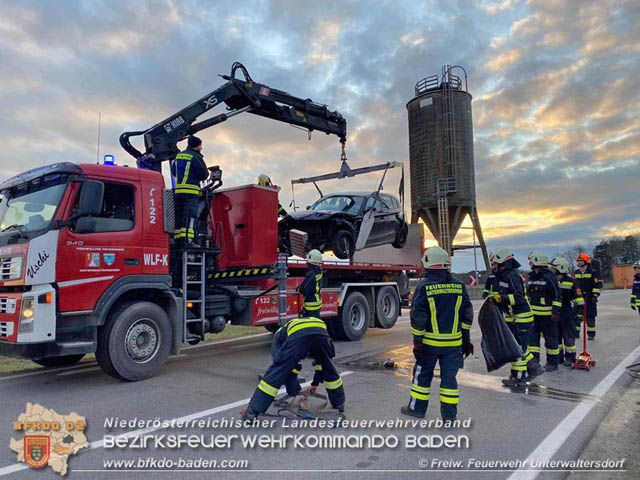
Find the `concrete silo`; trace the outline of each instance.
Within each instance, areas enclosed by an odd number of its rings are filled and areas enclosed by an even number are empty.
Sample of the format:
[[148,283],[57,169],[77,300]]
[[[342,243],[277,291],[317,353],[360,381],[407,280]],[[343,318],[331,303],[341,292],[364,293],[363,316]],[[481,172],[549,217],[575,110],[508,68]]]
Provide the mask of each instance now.
[[[467,77],[463,67],[446,65],[442,69],[442,73],[421,79],[415,86],[415,96],[407,105],[408,114],[411,187],[412,223],[423,220],[442,248],[452,254],[456,249],[475,248],[475,245],[454,245],[454,239],[465,217],[469,215],[488,270],[488,256],[478,217],[476,205],[474,157],[473,150],[473,132],[471,102],[472,98],[467,89]],[[464,81],[458,76],[456,72],[464,74]]]

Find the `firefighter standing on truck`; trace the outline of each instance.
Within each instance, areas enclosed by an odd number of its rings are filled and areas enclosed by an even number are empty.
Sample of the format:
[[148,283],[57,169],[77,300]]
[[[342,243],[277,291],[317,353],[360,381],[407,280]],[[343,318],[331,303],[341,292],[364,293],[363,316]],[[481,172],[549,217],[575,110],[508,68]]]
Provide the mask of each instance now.
[[634,274],[635,272],[630,302],[632,309],[638,311],[640,314],[640,260],[634,264]]
[[287,337],[255,391],[246,410],[243,414],[243,420],[253,420],[260,414],[265,413],[277,395],[282,384],[286,382],[301,360],[310,354],[322,367],[323,377],[328,398],[333,408],[337,409],[341,418],[344,416],[345,395],[342,380],[332,360],[335,355],[335,349],[327,331],[325,323],[320,319],[312,317],[306,318],[295,318],[291,320],[283,327],[284,331],[280,334]]
[[298,288],[299,293],[303,294],[303,303],[300,315],[301,317],[314,316],[320,316],[320,311],[322,307],[321,284],[323,273],[322,268],[323,258],[322,254],[318,249],[313,249],[307,254],[306,259],[308,268],[304,279]]
[[[258,186],[265,186],[269,187],[273,186],[272,182],[269,176],[265,174],[261,174],[258,178]],[[288,213],[282,205],[278,202],[278,212],[277,214],[278,218],[284,218],[288,216]]]
[[[600,284],[596,274],[593,270],[590,257],[585,253],[581,253],[576,260],[578,267],[575,271],[574,277],[582,293],[586,307],[587,336],[591,340],[595,339],[596,331],[597,300],[600,294]],[[578,315],[582,318],[582,312]]]
[[488,278],[482,298],[490,297],[498,306],[503,313],[505,321],[525,355],[512,362],[510,377],[501,381],[506,386],[519,386],[544,373],[544,370],[528,349],[530,335],[533,324],[533,315],[525,294],[524,283],[517,269],[521,266],[507,248],[496,248],[491,254],[489,259],[494,273]]
[[575,364],[576,352],[575,340],[577,336],[576,323],[576,309],[579,313],[584,307],[584,302],[582,294],[575,281],[569,274],[569,263],[566,258],[560,257],[556,257],[551,261],[550,266],[558,281],[561,292],[562,300],[562,305],[560,313],[558,340],[559,354],[558,361],[568,367],[572,367]]
[[544,336],[546,355],[546,363],[544,367],[546,371],[557,371],[559,351],[558,344],[558,326],[562,304],[560,290],[557,279],[548,268],[548,256],[541,252],[532,252],[528,257],[531,270],[528,283],[529,300],[534,317],[534,323],[529,348],[536,359],[540,362],[540,335]]
[[193,245],[194,241],[198,210],[200,190],[200,183],[208,178],[208,171],[202,155],[202,141],[198,137],[188,136],[187,149],[177,155],[172,167],[172,171],[176,180],[174,193],[175,211],[175,227],[174,236],[176,247],[181,248]]
[[463,367],[463,356],[472,355],[474,350],[470,338],[470,331],[473,319],[473,308],[464,285],[449,273],[450,263],[449,255],[441,247],[431,247],[424,252],[422,262],[426,270],[425,277],[416,287],[411,306],[411,331],[413,335],[413,352],[416,359],[413,374],[409,404],[400,408],[403,414],[421,418],[425,416],[430,397],[430,387],[436,363],[440,364],[440,395],[441,413],[443,420],[455,420],[457,415],[457,407],[459,400],[459,392],[456,377],[458,370]]

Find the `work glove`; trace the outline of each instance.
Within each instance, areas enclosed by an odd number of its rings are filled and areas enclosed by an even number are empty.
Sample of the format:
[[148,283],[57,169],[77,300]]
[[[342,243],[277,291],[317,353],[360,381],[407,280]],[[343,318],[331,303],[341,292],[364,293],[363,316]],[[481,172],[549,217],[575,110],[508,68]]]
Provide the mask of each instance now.
[[469,341],[468,341],[462,344],[462,352],[464,356],[464,358],[466,358],[470,355],[474,355],[474,348],[473,344]]
[[591,297],[591,303],[595,305],[598,303],[598,298],[596,296],[592,296],[594,297]]
[[423,344],[414,344],[413,347],[413,353],[416,360],[421,360],[424,356],[424,351]]
[[498,304],[501,303],[502,299],[500,295],[495,295],[491,297],[494,302],[494,303]]
[[634,304],[632,304],[630,305],[631,309],[635,311],[636,309],[636,305]]

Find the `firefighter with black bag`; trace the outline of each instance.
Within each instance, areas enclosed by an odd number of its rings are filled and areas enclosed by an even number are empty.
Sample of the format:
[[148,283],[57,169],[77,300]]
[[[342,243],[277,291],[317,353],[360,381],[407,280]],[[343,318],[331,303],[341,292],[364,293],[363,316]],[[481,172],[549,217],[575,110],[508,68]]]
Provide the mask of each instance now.
[[440,394],[441,414],[444,421],[456,420],[459,392],[456,377],[458,370],[463,367],[464,358],[474,353],[474,347],[470,340],[470,331],[473,319],[473,308],[464,285],[450,274],[450,257],[441,247],[431,247],[424,252],[422,262],[426,270],[425,277],[416,287],[411,306],[411,330],[413,337],[413,352],[416,359],[411,387],[409,404],[400,408],[403,414],[421,418],[425,416],[430,397],[430,387],[436,363],[440,366]]
[[516,270],[521,267],[508,248],[497,248],[490,254],[490,261],[493,271],[491,282],[487,281],[483,298],[490,297],[498,306],[504,315],[504,319],[515,339],[520,346],[524,355],[511,363],[511,372],[509,378],[501,380],[505,386],[516,387],[544,373],[544,370],[528,349],[530,334],[533,324],[533,314],[526,297],[522,278]]

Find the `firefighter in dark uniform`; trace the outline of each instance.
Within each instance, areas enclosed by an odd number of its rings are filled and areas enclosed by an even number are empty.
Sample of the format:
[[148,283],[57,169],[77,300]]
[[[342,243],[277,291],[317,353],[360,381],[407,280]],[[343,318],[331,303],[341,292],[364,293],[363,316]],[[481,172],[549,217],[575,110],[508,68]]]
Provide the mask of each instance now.
[[506,322],[525,355],[512,362],[510,377],[501,381],[506,386],[519,386],[542,374],[544,370],[528,349],[530,334],[533,324],[533,316],[525,292],[523,280],[517,269],[521,266],[507,248],[497,248],[491,254],[489,259],[492,265],[493,273],[492,277],[488,278],[483,294],[483,298],[489,297],[496,303],[503,313]]
[[295,318],[289,321],[283,328],[286,339],[280,348],[272,364],[267,370],[255,391],[246,410],[243,414],[243,420],[252,420],[267,410],[277,395],[281,385],[285,383],[301,360],[310,354],[322,368],[323,377],[329,400],[332,406],[340,412],[341,417],[344,413],[345,395],[342,380],[332,360],[335,355],[335,350],[327,331],[325,323],[320,319],[312,317],[306,318]]
[[640,260],[634,264],[634,274],[635,272],[630,302],[632,309],[638,311],[640,314]]
[[[258,178],[258,186],[266,186],[270,187],[273,186],[272,182],[269,176],[265,174],[261,174]],[[287,217],[288,213],[282,205],[278,202],[278,219]]]
[[540,335],[544,336],[546,355],[545,371],[554,371],[558,370],[558,358],[559,354],[558,341],[558,326],[562,304],[560,290],[556,277],[548,268],[548,256],[540,252],[532,252],[528,257],[531,270],[528,283],[529,300],[534,317],[534,323],[530,340],[530,350],[536,359],[540,362]]
[[558,281],[561,292],[562,300],[562,304],[560,315],[558,338],[559,355],[558,361],[568,367],[572,367],[575,364],[576,352],[575,340],[577,336],[576,323],[576,311],[582,311],[584,307],[584,302],[581,292],[573,278],[569,274],[569,263],[566,258],[560,257],[556,257],[551,261],[550,266]]
[[322,267],[323,257],[321,251],[314,249],[307,254],[306,259],[308,268],[304,279],[298,288],[298,292],[302,294],[304,298],[300,317],[315,316],[319,317],[322,306],[321,287],[321,283],[323,275]]
[[400,408],[403,414],[421,418],[425,416],[430,397],[430,387],[436,363],[440,365],[440,392],[441,415],[444,420],[456,420],[459,394],[456,376],[459,369],[463,367],[463,357],[473,354],[474,349],[470,339],[470,330],[473,319],[473,309],[464,285],[453,277],[449,272],[450,262],[449,255],[441,247],[431,247],[424,252],[422,262],[426,270],[425,277],[416,287],[411,306],[411,331],[413,335],[413,351],[416,361],[414,368],[409,404]]
[[179,248],[183,248],[193,244],[195,236],[195,230],[197,219],[200,190],[200,183],[208,178],[208,171],[202,155],[202,141],[198,137],[188,136],[187,149],[177,155],[172,167],[172,172],[176,179],[174,202],[175,202],[175,229],[174,233],[175,245]]
[[[596,273],[592,269],[590,257],[585,253],[581,253],[576,260],[578,267],[575,271],[574,277],[582,293],[586,307],[586,313],[587,333],[589,340],[594,340],[596,333],[597,300],[600,294],[600,283]],[[581,311],[578,315],[581,319],[583,315]]]

